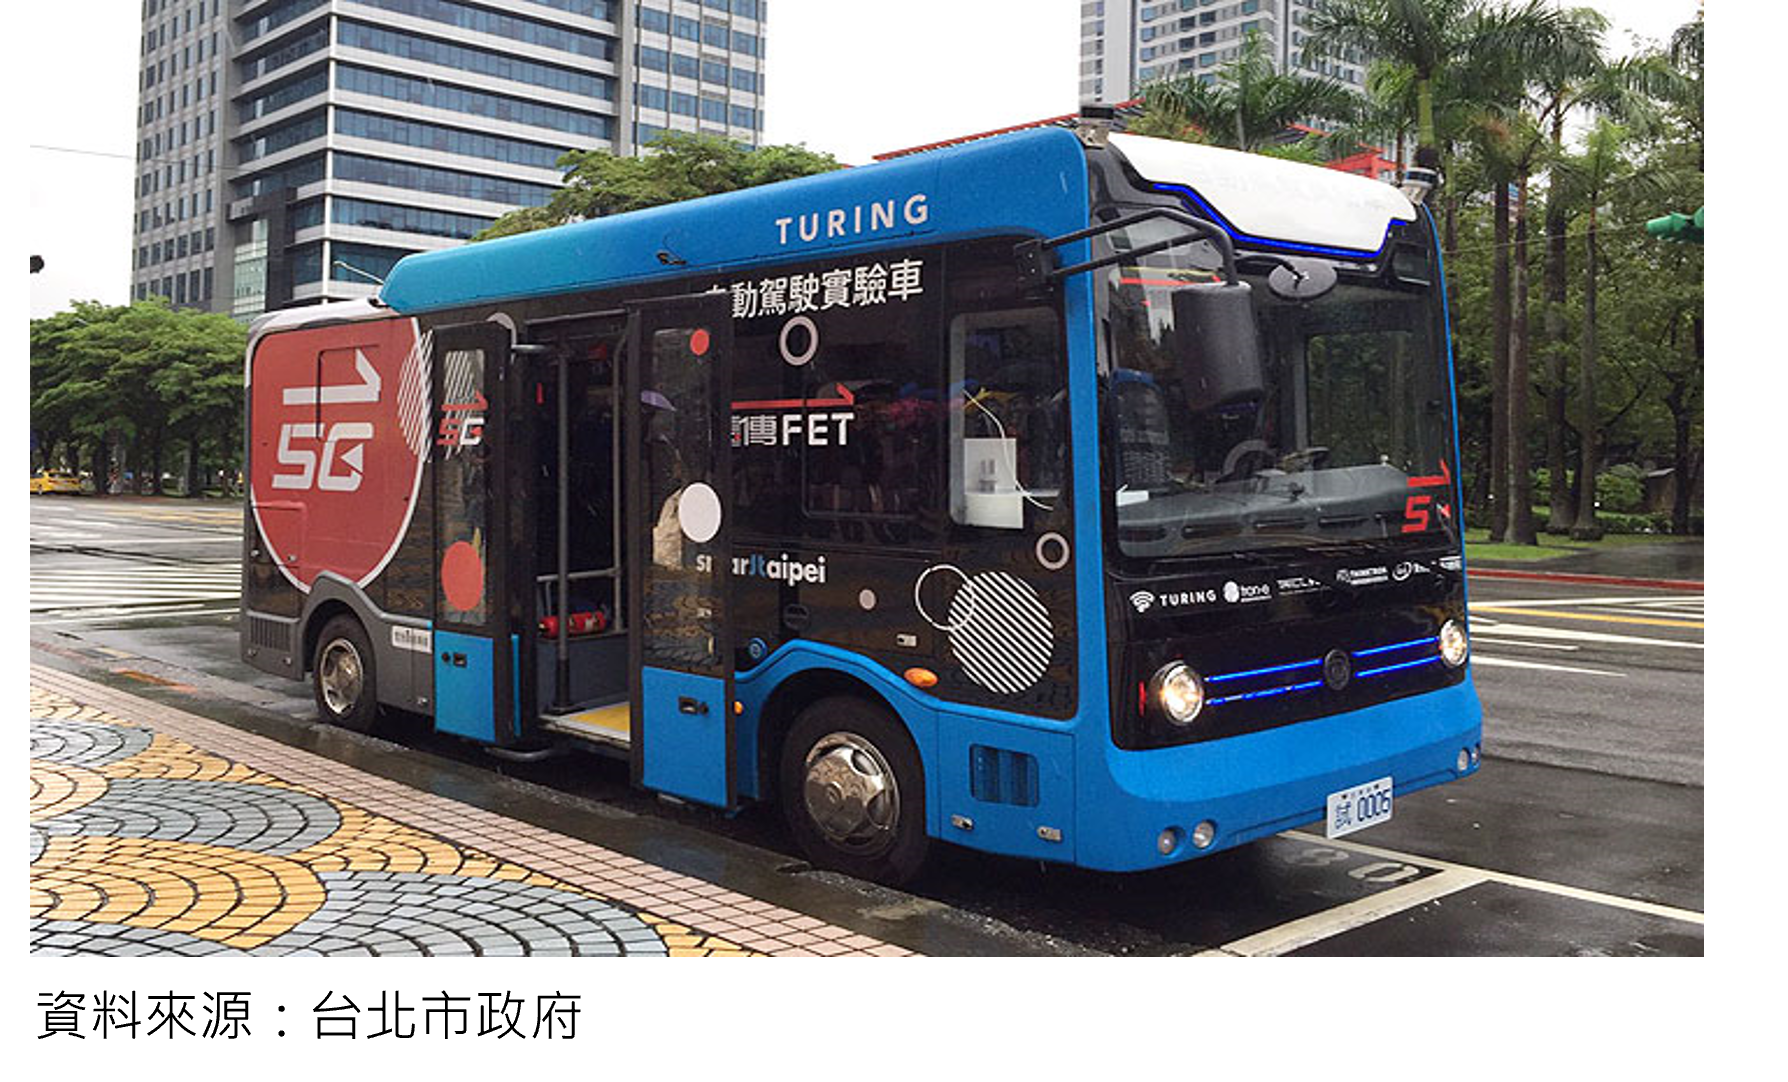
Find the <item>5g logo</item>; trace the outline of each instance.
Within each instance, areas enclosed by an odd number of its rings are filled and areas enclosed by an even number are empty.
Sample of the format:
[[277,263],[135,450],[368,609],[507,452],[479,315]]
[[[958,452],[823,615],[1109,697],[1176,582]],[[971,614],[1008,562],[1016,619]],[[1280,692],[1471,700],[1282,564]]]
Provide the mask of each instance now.
[[[276,456],[281,467],[296,467],[295,472],[275,473],[271,479],[272,488],[342,492],[357,491],[363,480],[365,443],[373,439],[376,430],[371,422],[356,420],[327,424],[317,421],[285,423],[281,426]],[[335,404],[376,404],[380,399],[381,379],[362,351],[356,348],[352,354],[358,381],[343,384],[286,388],[282,393],[283,406],[316,407]],[[300,444],[321,441],[320,452]]]

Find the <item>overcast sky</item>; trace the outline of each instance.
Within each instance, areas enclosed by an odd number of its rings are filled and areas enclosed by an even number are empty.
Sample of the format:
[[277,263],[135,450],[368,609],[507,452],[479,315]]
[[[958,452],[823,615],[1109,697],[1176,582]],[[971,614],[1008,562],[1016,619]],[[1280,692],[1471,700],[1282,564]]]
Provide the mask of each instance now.
[[[801,143],[859,164],[875,153],[1072,111],[1077,105],[1078,0],[770,0],[767,67],[766,140]],[[123,304],[128,292],[140,0],[57,0],[22,5],[31,30],[22,81],[13,73],[25,144],[29,207],[23,238],[31,251],[46,258],[46,270],[31,277],[30,315],[47,315],[80,298]],[[1599,5],[1623,29],[1660,39],[1695,13],[1696,0],[1603,0]],[[1627,35],[1617,31],[1609,43],[1623,47]]]

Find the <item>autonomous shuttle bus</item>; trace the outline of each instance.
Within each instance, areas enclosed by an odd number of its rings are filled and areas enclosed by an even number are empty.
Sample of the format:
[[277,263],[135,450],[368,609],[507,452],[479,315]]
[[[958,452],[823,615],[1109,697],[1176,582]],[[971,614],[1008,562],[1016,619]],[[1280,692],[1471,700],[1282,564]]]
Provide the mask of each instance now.
[[402,259],[373,300],[277,312],[255,324],[248,351],[248,471],[241,650],[260,669],[312,682],[325,720],[365,730],[389,707],[429,716],[436,728],[524,757],[575,742],[627,755],[638,786],[719,808],[774,800],[815,861],[886,882],[913,876],[932,841],[1107,870],[1153,869],[1319,820],[1333,837],[1389,818],[1394,798],[1477,769],[1481,712],[1468,670],[1453,389],[1442,273],[1431,220],[1395,186],[1231,150],[1115,134],[1096,126],[1033,128],[836,172]]

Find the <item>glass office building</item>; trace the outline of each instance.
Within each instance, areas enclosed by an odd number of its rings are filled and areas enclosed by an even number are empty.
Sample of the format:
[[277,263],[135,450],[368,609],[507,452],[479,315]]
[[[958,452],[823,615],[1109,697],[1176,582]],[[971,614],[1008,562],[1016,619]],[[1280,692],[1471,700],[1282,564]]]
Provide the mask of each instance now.
[[1352,49],[1311,61],[1303,58],[1307,14],[1324,0],[1088,0],[1081,5],[1080,101],[1118,104],[1135,97],[1145,83],[1159,78],[1191,74],[1207,82],[1214,81],[1221,64],[1238,56],[1243,39],[1250,31],[1262,35],[1278,70],[1335,81],[1363,91],[1368,58]]
[[144,0],[132,296],[164,295],[177,305],[249,317],[267,310],[371,294],[396,260],[407,253],[459,244],[508,210],[545,203],[562,179],[554,162],[568,149],[601,148],[632,155],[661,130],[702,131],[754,146],[761,142],[766,0]]

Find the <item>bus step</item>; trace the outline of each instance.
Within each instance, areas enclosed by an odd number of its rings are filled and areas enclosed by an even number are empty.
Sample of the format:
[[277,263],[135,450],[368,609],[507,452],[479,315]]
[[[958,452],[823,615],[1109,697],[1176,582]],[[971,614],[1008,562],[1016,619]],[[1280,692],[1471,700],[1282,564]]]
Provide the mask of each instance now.
[[542,725],[547,730],[626,749],[630,744],[630,709],[628,703],[623,702],[559,715],[543,715]]

